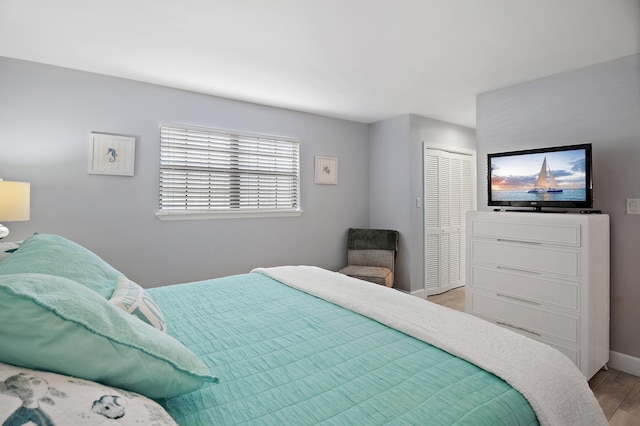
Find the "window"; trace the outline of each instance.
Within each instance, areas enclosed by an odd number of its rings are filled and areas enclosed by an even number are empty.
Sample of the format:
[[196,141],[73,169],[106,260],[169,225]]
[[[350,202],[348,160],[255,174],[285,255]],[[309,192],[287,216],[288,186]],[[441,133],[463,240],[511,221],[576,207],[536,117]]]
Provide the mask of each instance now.
[[300,215],[299,162],[299,142],[292,139],[247,134],[163,123],[161,127],[160,148],[160,196],[158,216],[162,220],[232,217],[252,217]]

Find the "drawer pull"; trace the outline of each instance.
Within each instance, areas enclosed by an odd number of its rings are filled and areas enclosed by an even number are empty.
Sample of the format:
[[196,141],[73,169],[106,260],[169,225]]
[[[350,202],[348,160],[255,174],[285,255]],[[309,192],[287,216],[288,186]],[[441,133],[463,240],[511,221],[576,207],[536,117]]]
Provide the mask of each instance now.
[[496,324],[510,328],[540,337],[542,337],[542,334],[527,329],[522,327],[516,326],[512,324],[500,321],[497,321]]
[[542,273],[540,272],[533,271],[503,266],[497,265],[496,268],[502,270],[512,271],[517,272],[524,273],[532,275],[542,275]]
[[537,302],[513,296],[500,293],[496,293],[498,297],[516,301],[526,303],[530,305],[538,306],[542,306],[542,304]]
[[506,239],[498,238],[497,241],[500,242],[516,243],[520,244],[535,245],[541,245],[544,243],[529,241],[524,241],[518,240]]

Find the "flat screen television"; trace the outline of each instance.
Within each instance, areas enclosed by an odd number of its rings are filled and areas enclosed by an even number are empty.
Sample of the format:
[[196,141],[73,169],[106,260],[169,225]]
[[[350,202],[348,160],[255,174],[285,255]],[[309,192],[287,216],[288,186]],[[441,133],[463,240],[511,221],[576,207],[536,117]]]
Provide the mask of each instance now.
[[592,144],[580,144],[488,154],[488,206],[532,207],[534,211],[542,211],[544,207],[565,208],[580,208],[587,209],[593,207],[592,168]]

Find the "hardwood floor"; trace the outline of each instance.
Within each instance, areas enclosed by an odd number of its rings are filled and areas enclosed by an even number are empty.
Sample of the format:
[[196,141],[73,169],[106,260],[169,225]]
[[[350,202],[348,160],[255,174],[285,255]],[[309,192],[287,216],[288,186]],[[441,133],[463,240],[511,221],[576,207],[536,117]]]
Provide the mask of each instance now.
[[[605,370],[601,370],[588,382],[611,426],[640,426],[640,378],[614,369]],[[465,297],[464,286],[441,294],[427,297],[429,301],[461,311],[465,311]]]
[[601,370],[588,382],[609,421],[609,425],[620,426],[640,426],[640,378],[629,374],[612,369],[605,371]]
[[428,301],[441,305],[446,306],[459,311],[465,311],[465,287],[459,287],[440,294],[426,297]]

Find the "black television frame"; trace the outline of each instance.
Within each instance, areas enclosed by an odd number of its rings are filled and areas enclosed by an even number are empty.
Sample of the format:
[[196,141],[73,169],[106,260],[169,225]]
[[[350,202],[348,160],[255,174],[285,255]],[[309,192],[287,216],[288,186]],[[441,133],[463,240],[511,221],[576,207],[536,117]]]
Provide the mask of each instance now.
[[[511,207],[519,207],[517,208],[531,207],[536,212],[542,212],[544,208],[570,208],[589,209],[593,208],[592,155],[592,143],[560,146],[555,146],[540,148],[487,154],[487,180],[488,206]],[[561,151],[578,150],[585,149],[585,191],[586,199],[582,201],[566,200],[548,200],[536,201],[532,200],[520,201],[515,200],[497,201],[492,199],[492,171],[491,166],[493,158],[500,157],[534,154],[541,154]],[[531,211],[529,210],[515,210],[518,211]]]

